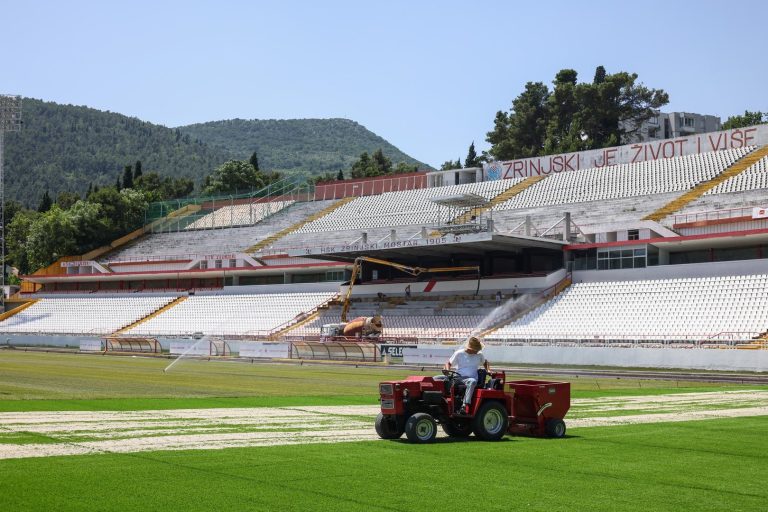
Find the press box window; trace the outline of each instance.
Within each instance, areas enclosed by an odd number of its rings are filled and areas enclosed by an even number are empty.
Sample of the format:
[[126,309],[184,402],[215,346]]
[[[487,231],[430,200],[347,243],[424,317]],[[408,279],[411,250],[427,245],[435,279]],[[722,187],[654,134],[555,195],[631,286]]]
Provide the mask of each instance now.
[[637,229],[631,229],[633,230],[628,230],[628,240],[639,240],[640,236],[639,235],[639,230]]

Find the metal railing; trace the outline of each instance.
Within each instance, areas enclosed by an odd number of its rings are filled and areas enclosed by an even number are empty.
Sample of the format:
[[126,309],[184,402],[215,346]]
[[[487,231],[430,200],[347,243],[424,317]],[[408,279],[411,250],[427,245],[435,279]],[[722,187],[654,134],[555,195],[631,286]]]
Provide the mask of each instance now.
[[682,214],[676,214],[674,217],[674,225],[698,222],[703,222],[743,218],[746,217],[752,218],[753,207],[741,207],[737,208],[725,209]]

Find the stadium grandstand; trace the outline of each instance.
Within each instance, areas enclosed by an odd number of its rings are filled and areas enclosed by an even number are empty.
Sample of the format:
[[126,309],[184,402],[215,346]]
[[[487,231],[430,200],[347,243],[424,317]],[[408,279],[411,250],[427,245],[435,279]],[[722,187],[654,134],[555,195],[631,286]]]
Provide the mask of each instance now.
[[768,340],[768,126],[755,127],[577,153],[486,164],[479,168],[319,185],[287,183],[268,193],[222,201],[204,198],[171,207],[151,205],[145,227],[107,247],[82,256],[72,255],[26,277],[0,321],[0,331],[10,340],[70,343],[70,337],[151,336],[164,340],[201,335],[250,342],[323,339],[324,327],[354,317],[383,317],[383,339],[419,344],[454,343],[477,331],[493,346],[568,346],[763,349]]

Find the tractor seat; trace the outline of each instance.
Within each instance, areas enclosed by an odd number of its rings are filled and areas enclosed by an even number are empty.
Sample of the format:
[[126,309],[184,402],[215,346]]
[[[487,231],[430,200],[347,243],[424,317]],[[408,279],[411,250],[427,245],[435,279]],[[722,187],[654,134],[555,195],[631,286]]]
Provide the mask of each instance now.
[[488,389],[500,390],[503,389],[502,383],[501,379],[495,378],[491,378],[493,379],[490,379],[485,387]]

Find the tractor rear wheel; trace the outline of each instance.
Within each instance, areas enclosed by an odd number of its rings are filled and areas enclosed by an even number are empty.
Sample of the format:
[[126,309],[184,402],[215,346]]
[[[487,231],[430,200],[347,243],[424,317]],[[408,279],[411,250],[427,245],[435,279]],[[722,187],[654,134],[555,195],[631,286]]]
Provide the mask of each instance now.
[[403,433],[403,430],[399,428],[397,423],[396,418],[391,418],[379,413],[376,418],[375,425],[375,429],[378,435],[383,439],[397,439],[401,437]]
[[501,439],[507,432],[509,420],[506,409],[499,402],[485,402],[480,408],[473,420],[473,431],[478,438],[488,441],[496,441]]
[[463,438],[470,436],[472,429],[471,421],[467,419],[447,419],[442,423],[442,427],[445,433],[450,437]]
[[415,413],[406,421],[405,428],[405,434],[410,442],[419,443],[428,443],[434,441],[437,431],[437,423],[431,415],[424,413]]
[[564,421],[560,419],[548,419],[545,424],[545,431],[548,436],[554,438],[560,438],[564,437],[566,431],[566,427]]

